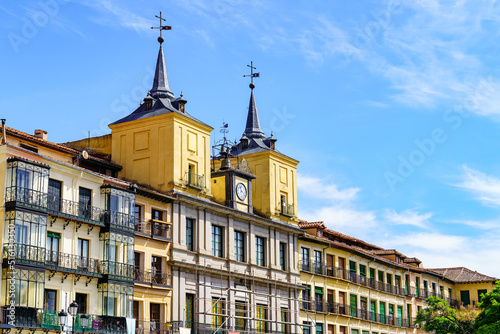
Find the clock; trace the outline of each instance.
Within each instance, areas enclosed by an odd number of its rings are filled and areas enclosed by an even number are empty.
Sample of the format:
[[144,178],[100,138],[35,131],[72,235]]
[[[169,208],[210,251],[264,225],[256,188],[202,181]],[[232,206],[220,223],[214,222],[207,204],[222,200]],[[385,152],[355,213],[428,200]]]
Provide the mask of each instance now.
[[242,201],[247,197],[247,190],[246,186],[242,183],[241,182],[236,185],[236,193],[238,198]]

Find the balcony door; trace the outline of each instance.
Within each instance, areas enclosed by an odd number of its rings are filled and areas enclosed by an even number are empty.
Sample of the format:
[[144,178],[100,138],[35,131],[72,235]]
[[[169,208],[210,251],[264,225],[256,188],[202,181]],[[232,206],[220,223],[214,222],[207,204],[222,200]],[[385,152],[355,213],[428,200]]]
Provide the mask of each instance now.
[[315,273],[318,274],[322,274],[322,252],[320,251],[315,250],[314,253],[314,259]]
[[49,179],[48,188],[48,209],[54,211],[60,211],[61,205],[60,207],[60,202],[62,194],[62,182],[57,180],[51,179]]
[[87,294],[80,293],[76,293],[75,300],[78,305],[78,313],[83,313],[87,314]]
[[79,190],[79,209],[78,211],[79,217],[86,219],[90,219],[91,217],[91,202],[92,192],[91,190],[86,188],[80,187]]
[[79,269],[88,269],[89,261],[89,240],[79,238],[78,241],[77,255],[78,257],[78,265]]
[[160,333],[160,304],[152,303],[150,305],[150,333],[153,334]]
[[47,264],[56,266],[58,265],[59,245],[59,241],[61,237],[59,233],[49,232],[47,232],[46,254],[46,256]]
[[151,269],[151,273],[153,282],[156,283],[161,284],[162,268],[162,257],[152,256]]

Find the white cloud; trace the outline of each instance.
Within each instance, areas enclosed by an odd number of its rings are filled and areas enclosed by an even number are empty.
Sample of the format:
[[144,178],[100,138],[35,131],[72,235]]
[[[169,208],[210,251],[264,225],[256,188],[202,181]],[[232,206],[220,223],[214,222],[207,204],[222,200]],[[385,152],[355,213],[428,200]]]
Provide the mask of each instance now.
[[410,225],[426,229],[430,228],[429,220],[433,215],[433,213],[429,212],[421,214],[413,210],[408,209],[398,214],[395,210],[390,209],[386,209],[384,214],[384,218],[389,221],[397,225]]
[[132,10],[125,8],[122,3],[110,0],[102,0],[92,1],[82,0],[83,4],[90,7],[95,8],[103,13],[108,14],[108,16],[101,16],[93,20],[102,24],[113,25],[118,25],[127,28],[131,28],[137,31],[145,31],[151,27],[153,21],[149,18],[147,19],[139,15]]
[[457,184],[456,186],[464,189],[470,192],[474,195],[476,199],[486,205],[500,206],[500,179],[486,174],[463,165],[463,173],[461,177],[462,179],[461,183]]
[[327,179],[322,179],[299,174],[297,178],[298,186],[298,190],[302,191],[306,196],[314,198],[328,199],[335,202],[339,201],[343,202],[355,200],[357,193],[361,190],[358,188],[348,188],[343,190],[339,190],[339,188],[336,184],[328,183]]

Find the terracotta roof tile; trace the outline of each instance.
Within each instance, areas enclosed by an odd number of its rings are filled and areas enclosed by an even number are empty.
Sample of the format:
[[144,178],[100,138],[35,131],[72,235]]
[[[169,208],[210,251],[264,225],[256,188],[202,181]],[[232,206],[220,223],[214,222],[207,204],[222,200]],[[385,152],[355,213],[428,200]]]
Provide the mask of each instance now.
[[298,226],[303,229],[314,228],[320,228],[324,229],[325,227],[323,221],[311,222],[300,220]]
[[467,268],[463,267],[453,267],[449,268],[432,268],[427,270],[437,273],[457,283],[487,282],[493,282],[499,279],[479,273],[477,271],[473,271]]

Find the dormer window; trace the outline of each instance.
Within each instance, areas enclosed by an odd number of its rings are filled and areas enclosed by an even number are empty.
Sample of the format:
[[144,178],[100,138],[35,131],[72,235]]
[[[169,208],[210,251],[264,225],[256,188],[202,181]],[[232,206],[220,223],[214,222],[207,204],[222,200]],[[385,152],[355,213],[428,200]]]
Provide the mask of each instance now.
[[152,110],[153,99],[148,93],[148,96],[144,99],[145,105],[145,111],[149,111]]
[[179,108],[181,112],[183,112],[184,114],[185,110],[185,105],[184,104],[180,104]]

